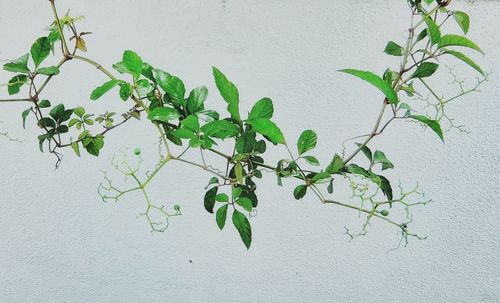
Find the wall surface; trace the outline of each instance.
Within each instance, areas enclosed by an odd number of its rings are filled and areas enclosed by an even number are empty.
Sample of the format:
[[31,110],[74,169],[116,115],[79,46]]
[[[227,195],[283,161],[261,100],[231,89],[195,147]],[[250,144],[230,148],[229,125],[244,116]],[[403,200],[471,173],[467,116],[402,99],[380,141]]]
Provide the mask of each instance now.
[[[359,228],[364,219],[350,209],[322,205],[311,195],[298,202],[291,195],[293,183],[277,189],[274,176],[266,176],[261,186],[259,213],[252,220],[254,240],[248,252],[231,226],[221,232],[202,206],[203,186],[211,176],[194,168],[170,167],[163,172],[152,191],[155,198],[182,205],[183,216],[172,221],[167,233],[151,234],[143,217],[137,217],[145,208],[140,196],[129,196],[117,203],[102,204],[96,192],[103,170],[112,172],[111,157],[138,146],[151,158],[156,155],[157,139],[149,124],[133,122],[108,136],[101,158],[86,156],[78,159],[68,149],[60,169],[54,170],[54,157],[38,152],[37,129],[31,119],[25,132],[22,128],[20,114],[26,104],[1,104],[0,129],[24,142],[10,142],[0,136],[0,302],[423,302],[500,302],[499,179],[499,80],[500,60],[499,1],[455,1],[454,8],[469,12],[473,21],[469,36],[485,49],[486,57],[474,56],[492,76],[480,92],[450,105],[448,112],[471,132],[467,135],[454,130],[446,133],[446,144],[441,144],[434,134],[412,123],[397,123],[373,143],[373,148],[384,150],[397,167],[387,174],[396,185],[398,180],[409,188],[418,181],[421,189],[436,202],[414,210],[412,229],[430,237],[425,241],[412,241],[408,247],[387,252],[398,244],[400,236],[392,226],[374,221],[367,236],[351,241],[344,235],[344,226]],[[262,1],[212,0],[59,1],[59,11],[85,15],[79,29],[95,33],[87,37],[88,56],[109,66],[120,59],[124,49],[132,49],[158,67],[180,76],[189,88],[205,84],[210,89],[209,104],[222,110],[224,106],[212,83],[211,65],[219,66],[239,87],[244,112],[259,98],[267,95],[274,100],[277,122],[292,143],[303,129],[315,128],[319,137],[318,156],[325,164],[347,138],[369,132],[377,114],[380,95],[374,88],[334,71],[348,67],[382,71],[388,66],[398,67],[398,58],[385,56],[382,51],[389,39],[403,43],[408,21],[406,1],[362,0]],[[52,13],[47,1],[0,1],[0,59],[15,58],[26,52],[36,37],[44,34]],[[70,63],[62,69],[67,81],[58,76],[45,92],[55,102],[88,106],[94,112],[125,109],[123,103],[110,96],[90,105],[89,92],[107,79],[87,65]],[[472,70],[456,68],[460,77],[476,78]],[[445,88],[449,78],[444,66],[439,72]],[[283,149],[273,151],[274,160],[285,155]],[[2,71],[0,82],[5,83],[9,76]],[[456,88],[447,88],[443,93],[451,94]],[[441,63],[453,67],[453,60]],[[8,96],[3,87],[0,98]]]

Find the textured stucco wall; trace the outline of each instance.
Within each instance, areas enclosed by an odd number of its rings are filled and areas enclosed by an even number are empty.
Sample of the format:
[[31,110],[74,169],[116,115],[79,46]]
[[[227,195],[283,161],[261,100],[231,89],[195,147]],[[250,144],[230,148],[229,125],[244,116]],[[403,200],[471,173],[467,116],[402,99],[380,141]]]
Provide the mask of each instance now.
[[[373,143],[376,148],[384,150],[398,167],[389,176],[411,187],[416,181],[435,203],[415,211],[415,229],[429,235],[428,241],[412,242],[408,248],[387,253],[400,239],[393,227],[373,222],[369,235],[350,243],[343,234],[344,226],[358,227],[362,222],[353,211],[320,205],[312,195],[299,202],[292,199],[290,186],[276,189],[272,175],[262,185],[258,216],[252,219],[254,241],[250,251],[245,250],[233,228],[219,232],[212,216],[207,215],[202,206],[203,186],[210,176],[194,169],[175,166],[164,171],[154,191],[156,197],[181,204],[185,216],[173,221],[166,234],[150,234],[143,218],[135,219],[144,206],[139,196],[131,196],[116,204],[102,204],[95,191],[102,177],[100,170],[110,170],[110,158],[120,150],[140,146],[154,157],[157,139],[149,126],[134,122],[108,137],[102,157],[76,159],[69,150],[60,170],[53,171],[53,157],[37,152],[36,127],[21,130],[20,113],[24,105],[1,105],[0,128],[25,141],[11,144],[0,136],[0,302],[500,302],[500,271],[498,150],[499,46],[500,4],[494,1],[456,1],[455,7],[470,12],[473,21],[470,35],[488,54],[478,61],[493,75],[481,94],[471,96],[450,107],[450,111],[472,134],[447,133],[445,145],[439,143],[435,135],[409,123],[399,124]],[[313,128],[319,133],[319,158],[326,163],[345,138],[368,132],[378,109],[378,92],[352,78],[333,72],[345,66],[379,71],[389,65],[397,66],[397,60],[381,53],[388,39],[402,41],[408,18],[405,1],[296,0],[284,1],[189,0],[147,1],[59,1],[61,13],[69,9],[88,18],[79,27],[96,33],[88,37],[89,56],[109,65],[119,59],[124,49],[133,49],[150,62],[183,78],[189,88],[206,83],[210,90],[210,103],[224,107],[213,86],[210,65],[220,66],[239,87],[244,110],[264,95],[274,99],[277,121],[292,142],[302,129]],[[41,34],[51,15],[48,1],[1,1],[0,6],[0,59],[15,58],[28,49],[35,37]],[[70,64],[63,68],[68,84],[57,77],[47,93],[53,100],[86,105],[90,90],[106,79],[84,64]],[[108,97],[90,108],[99,111],[123,108],[121,101]],[[8,75],[0,73],[0,81],[5,82]]]

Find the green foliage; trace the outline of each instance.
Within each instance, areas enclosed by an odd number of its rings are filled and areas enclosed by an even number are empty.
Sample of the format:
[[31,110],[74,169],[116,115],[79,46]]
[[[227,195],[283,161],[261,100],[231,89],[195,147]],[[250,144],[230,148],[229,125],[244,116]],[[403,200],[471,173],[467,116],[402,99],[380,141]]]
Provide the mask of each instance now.
[[115,79],[113,79],[106,82],[102,85],[93,90],[90,96],[90,99],[94,101],[98,99],[120,83],[120,81]]
[[225,139],[237,136],[239,133],[239,127],[233,123],[229,121],[225,120],[215,120],[217,121],[210,122],[202,126],[201,129],[208,136],[221,139]]
[[239,94],[238,90],[234,84],[230,81],[227,78],[220,70],[213,66],[213,74],[215,81],[217,87],[221,95],[228,105],[228,111],[231,115],[234,120],[238,121],[240,120],[239,107]]
[[248,250],[250,247],[252,239],[252,235],[251,226],[249,221],[244,214],[243,214],[235,209],[233,212],[232,216],[232,220],[233,224],[236,228],[240,235],[241,239]]
[[464,34],[467,34],[469,30],[470,24],[470,19],[469,15],[461,11],[454,11],[453,14],[454,19],[462,30]]
[[421,122],[428,126],[439,136],[442,141],[444,141],[443,132],[439,123],[439,121],[433,120],[425,116],[419,115],[410,115],[409,118],[411,118]]
[[42,37],[37,39],[33,45],[32,45],[30,53],[36,68],[47,58],[50,53],[51,47],[50,43],[47,37]]
[[478,51],[478,52],[483,53],[483,52],[480,47],[470,40],[462,36],[450,34],[447,34],[440,39],[438,44],[439,48],[443,48],[451,46],[455,46],[469,48]]
[[274,144],[285,144],[285,139],[283,134],[279,127],[275,123],[270,120],[266,118],[255,118],[257,119],[248,120],[247,123],[251,125],[254,130],[258,133],[262,135],[268,140]]
[[143,65],[143,62],[140,56],[139,56],[134,52],[129,50],[125,50],[123,54],[122,61],[125,67],[134,77],[134,78],[138,79],[141,74]]
[[422,62],[417,68],[411,77],[412,78],[424,78],[432,76],[438,68],[439,66],[438,64],[430,62]]
[[344,69],[339,72],[350,74],[366,81],[381,90],[387,98],[391,103],[398,103],[398,97],[396,93],[392,87],[388,83],[378,76],[372,72],[352,69]]
[[19,93],[22,86],[28,83],[28,78],[26,75],[22,74],[15,76],[9,80],[8,85],[8,94],[10,95],[14,95]]
[[28,64],[29,54],[27,53],[19,58],[3,65],[4,70],[11,72],[26,74],[28,74],[30,71],[27,65]]
[[264,98],[256,102],[248,116],[248,120],[250,120],[260,118],[264,118],[271,119],[273,115],[274,110],[273,105],[271,99],[267,98]]
[[216,221],[218,226],[221,230],[224,228],[226,221],[228,208],[228,204],[225,204],[217,210],[216,217]]
[[[170,217],[182,215],[179,203],[169,208],[152,200],[146,191],[159,171],[172,161],[198,168],[213,175],[205,189],[203,205],[207,212],[214,214],[218,228],[224,229],[230,207],[232,211],[232,222],[246,247],[250,247],[252,239],[250,219],[256,215],[259,203],[258,188],[266,171],[274,173],[280,186],[288,180],[294,180],[293,197],[298,200],[316,197],[324,204],[333,204],[355,210],[368,217],[360,235],[365,234],[371,218],[380,218],[397,227],[406,241],[409,236],[420,237],[407,229],[411,221],[410,206],[429,202],[409,203],[407,197],[418,192],[414,189],[406,194],[402,189],[394,191],[390,181],[379,173],[395,167],[385,153],[374,148],[373,138],[382,134],[389,124],[399,120],[416,121],[430,128],[443,140],[442,123],[447,121],[453,126],[453,120],[443,111],[450,101],[474,91],[484,80],[471,90],[464,89],[462,81],[456,79],[461,93],[446,99],[432,85],[442,55],[452,56],[486,77],[485,72],[476,62],[453,48],[461,47],[483,52],[474,42],[462,36],[444,33],[443,25],[448,19],[455,20],[465,35],[470,29],[470,18],[465,12],[447,10],[448,1],[408,0],[413,22],[406,42],[389,40],[384,50],[387,55],[399,57],[399,65],[385,68],[382,77],[373,72],[355,69],[339,70],[363,80],[380,90],[384,95],[383,100],[375,95],[366,104],[380,103],[381,109],[369,133],[346,140],[325,167],[320,167],[320,159],[312,153],[317,145],[317,134],[312,130],[303,131],[296,142],[297,152],[287,144],[284,133],[272,119],[275,114],[275,106],[270,98],[264,97],[254,103],[246,119],[241,117],[239,90],[216,66],[212,68],[215,84],[227,107],[227,111],[219,112],[210,108],[207,86],[187,88],[182,79],[144,61],[135,51],[125,50],[120,61],[111,66],[124,80],[117,78],[101,64],[79,54],[88,49],[82,36],[89,33],[77,31],[75,23],[79,18],[67,14],[49,26],[49,35],[36,40],[28,53],[3,65],[5,71],[15,73],[6,85],[9,95],[19,94],[24,86],[29,97],[6,100],[10,102],[30,102],[29,106],[21,113],[23,128],[31,119],[36,120],[39,148],[56,156],[58,166],[62,158],[61,149],[68,147],[80,158],[82,151],[94,156],[101,155],[107,133],[132,120],[152,123],[157,132],[159,159],[155,166],[144,174],[138,173],[143,159],[151,156],[136,147],[131,153],[138,162],[136,168],[126,159],[112,162],[117,172],[136,184],[130,188],[122,190],[114,185],[106,174],[98,192],[104,201],[117,201],[126,194],[137,191],[143,193],[146,209],[140,216],[145,216],[152,231],[166,231]],[[63,65],[78,61],[91,65],[110,79],[92,91],[89,100],[97,100],[114,88],[119,87],[118,94],[111,96],[129,105],[129,109],[119,114],[115,112],[90,113],[82,106],[67,109],[64,104],[53,104],[42,97],[53,76],[61,74]],[[337,197],[343,191],[335,192],[342,180],[347,180],[353,193],[352,198],[361,200],[360,205],[328,199],[324,191]],[[271,165],[268,158],[269,150],[266,141],[278,145],[275,150],[286,150],[286,154]],[[389,213],[385,206],[401,205],[408,218],[396,220],[398,211]],[[61,58],[56,66],[40,66],[51,52]],[[426,110],[435,108],[437,112],[426,115],[419,114],[417,99],[427,102]],[[225,161],[222,167],[211,163],[212,155]],[[68,41],[59,30],[58,24],[72,36]],[[163,219],[162,224],[152,219],[153,211]],[[436,98],[436,104],[424,98],[425,94]],[[276,107],[287,105],[286,100],[279,100]],[[353,144],[352,140],[357,138],[364,142]],[[309,100],[303,100],[307,106],[312,106]],[[364,165],[353,163],[359,159]],[[314,122],[315,117],[306,117]],[[349,236],[356,237],[346,230]]]
[[39,68],[38,68],[36,72],[39,74],[50,76],[56,75],[59,74],[60,71],[58,67],[54,66],[49,66],[51,67]]
[[434,20],[427,16],[426,17],[425,15],[424,20],[427,26],[427,34],[430,39],[431,44],[436,44],[440,41],[441,37],[441,32],[439,27],[434,21]]
[[305,130],[300,136],[297,142],[297,147],[299,156],[305,153],[310,150],[311,150],[315,148],[317,143],[317,136],[315,132],[311,130]]
[[178,78],[168,73],[158,69],[154,69],[152,72],[155,80],[158,85],[163,89],[177,106],[184,105],[184,97],[186,90],[183,82]]
[[447,50],[442,53],[444,54],[448,54],[453,56],[467,64],[473,68],[477,71],[482,75],[486,77],[486,75],[482,68],[471,59],[462,53],[457,51]]
[[404,51],[403,47],[402,47],[393,41],[389,41],[384,50],[385,53],[389,55],[396,56],[402,56]]
[[150,111],[148,115],[148,119],[152,121],[168,123],[170,121],[178,119],[180,116],[180,114],[176,109],[167,107],[159,107]]

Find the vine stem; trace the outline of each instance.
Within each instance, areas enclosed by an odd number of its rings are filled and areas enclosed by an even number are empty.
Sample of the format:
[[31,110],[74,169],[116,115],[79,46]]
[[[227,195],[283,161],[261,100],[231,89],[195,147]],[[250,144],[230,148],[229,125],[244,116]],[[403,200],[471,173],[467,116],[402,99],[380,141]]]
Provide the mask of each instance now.
[[372,216],[379,218],[386,221],[391,224],[392,224],[401,228],[401,224],[400,224],[374,212],[363,208],[348,204],[333,200],[324,200],[325,205],[326,204],[333,204],[344,207],[352,209],[369,214]]
[[31,99],[27,98],[20,98],[16,99],[0,99],[0,103],[6,103],[23,102],[34,102]]
[[102,65],[95,61],[89,58],[77,55],[69,55],[69,58],[80,60],[88,63],[94,66],[106,75],[112,80],[116,80],[118,79],[105,68]]
[[60,34],[61,41],[63,46],[63,51],[65,55],[69,55],[69,51],[67,43],[64,36],[63,29],[61,25],[60,19],[59,19],[57,11],[54,0],[49,0],[51,4],[52,11],[55,18],[55,21],[58,27]]
[[347,163],[353,159],[361,150],[363,148],[370,142],[372,138],[379,134],[380,133],[377,133],[378,128],[382,120],[386,107],[388,103],[385,101],[388,99],[385,99],[378,116],[372,131],[371,133],[365,141],[349,156],[343,162]]

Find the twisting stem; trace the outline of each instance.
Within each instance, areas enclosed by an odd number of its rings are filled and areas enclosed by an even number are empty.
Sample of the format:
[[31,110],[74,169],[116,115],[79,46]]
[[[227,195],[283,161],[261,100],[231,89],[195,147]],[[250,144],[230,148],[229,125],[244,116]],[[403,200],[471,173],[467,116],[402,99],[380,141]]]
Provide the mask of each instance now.
[[94,66],[106,75],[111,79],[113,80],[117,80],[115,76],[112,74],[100,64],[93,60],[86,57],[81,56],[77,55],[69,55],[69,58],[71,58],[83,61],[88,63]]
[[34,102],[31,99],[27,98],[21,98],[17,99],[0,99],[0,103],[6,103],[23,102]]
[[59,30],[60,36],[62,43],[63,47],[63,51],[65,55],[69,55],[69,51],[67,43],[65,39],[62,26],[60,20],[58,16],[56,7],[54,2],[56,1],[54,0],[49,0],[51,4],[52,9],[55,20],[56,23]]

